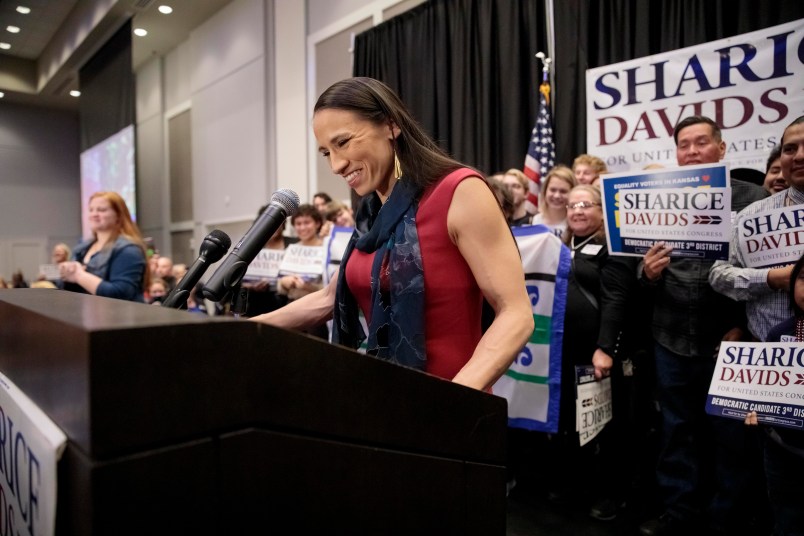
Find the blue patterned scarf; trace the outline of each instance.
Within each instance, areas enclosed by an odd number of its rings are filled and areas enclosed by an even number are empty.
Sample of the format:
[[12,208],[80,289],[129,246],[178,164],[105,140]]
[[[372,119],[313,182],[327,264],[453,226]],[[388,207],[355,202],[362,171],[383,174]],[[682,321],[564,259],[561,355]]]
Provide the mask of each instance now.
[[364,199],[357,216],[357,227],[350,240],[343,258],[337,284],[333,329],[333,342],[357,348],[366,337],[359,321],[357,301],[347,286],[345,274],[348,259],[355,248],[364,253],[374,253],[371,278],[371,319],[367,343],[367,353],[408,367],[424,370],[426,364],[424,298],[424,280],[420,247],[416,226],[419,192],[410,182],[400,179],[395,185],[386,203],[382,204],[376,192]]

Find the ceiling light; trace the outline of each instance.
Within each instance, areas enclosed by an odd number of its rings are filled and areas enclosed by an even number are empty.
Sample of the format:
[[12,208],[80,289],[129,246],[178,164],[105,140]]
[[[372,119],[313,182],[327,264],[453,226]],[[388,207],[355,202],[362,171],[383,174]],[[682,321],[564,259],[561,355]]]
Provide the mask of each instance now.
[[11,45],[8,43],[4,42],[0,42],[0,49],[5,50],[7,50],[11,48]]
[[68,93],[73,97],[79,97],[81,94],[81,92],[77,90],[72,90]]
[[160,5],[158,8],[159,12],[165,14],[169,14],[173,12],[173,8],[167,5]]
[[3,98],[5,94],[4,93],[0,91],[0,98]]
[[8,32],[13,33],[18,33],[20,32],[20,28],[18,27],[9,25],[6,29],[7,29]]
[[16,10],[18,13],[25,14],[29,14],[31,11],[32,10],[28,7],[24,6],[19,5],[21,6],[17,6]]
[[140,28],[137,28],[133,30],[133,32],[134,34],[141,37],[146,36],[148,32],[144,29]]

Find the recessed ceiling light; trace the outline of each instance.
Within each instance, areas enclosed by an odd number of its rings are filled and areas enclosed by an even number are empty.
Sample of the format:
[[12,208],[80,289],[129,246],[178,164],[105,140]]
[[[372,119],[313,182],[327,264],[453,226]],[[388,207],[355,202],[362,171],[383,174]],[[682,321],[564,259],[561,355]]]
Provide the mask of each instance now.
[[134,34],[141,37],[145,36],[148,32],[144,29],[140,28],[137,28],[133,30],[133,32]]
[[167,5],[160,5],[158,8],[159,12],[163,13],[164,14],[169,14],[173,12],[173,8]]
[[11,48],[11,45],[8,43],[4,42],[0,42],[0,49],[5,50],[7,50]]
[[3,98],[5,94],[2,92],[0,92],[0,98]]
[[20,28],[18,27],[9,25],[6,29],[7,29],[8,32],[13,33],[18,33],[20,32]]
[[79,97],[81,94],[81,92],[77,90],[72,90],[68,93],[73,97]]
[[31,11],[32,10],[28,7],[20,5],[21,6],[17,6],[16,10],[18,13],[25,14],[29,14]]

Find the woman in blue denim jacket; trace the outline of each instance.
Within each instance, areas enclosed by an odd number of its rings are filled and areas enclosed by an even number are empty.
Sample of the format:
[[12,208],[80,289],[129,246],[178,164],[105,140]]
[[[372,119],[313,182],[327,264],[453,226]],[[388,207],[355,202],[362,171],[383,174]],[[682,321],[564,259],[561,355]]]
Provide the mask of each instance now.
[[132,220],[124,200],[119,194],[112,192],[96,192],[89,200],[89,224],[94,236],[91,239],[80,244],[73,250],[73,260],[59,264],[59,271],[64,284],[64,289],[68,290],[133,301],[144,302],[143,292],[147,285],[148,273],[144,244],[139,230]]

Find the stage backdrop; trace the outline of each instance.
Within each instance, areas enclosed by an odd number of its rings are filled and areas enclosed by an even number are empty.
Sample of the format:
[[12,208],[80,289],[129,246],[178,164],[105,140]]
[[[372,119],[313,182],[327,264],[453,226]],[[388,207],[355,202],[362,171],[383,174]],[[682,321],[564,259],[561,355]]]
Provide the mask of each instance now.
[[764,172],[768,153],[779,142],[783,128],[804,111],[804,19],[757,31],[670,52],[588,70],[586,74],[587,112],[587,147],[589,152],[604,159],[612,172],[639,169],[654,162],[675,167],[676,163],[673,129],[678,121],[691,115],[704,115],[713,119],[722,129],[727,148],[725,161],[733,168],[748,167]]
[[485,173],[492,173],[512,168],[522,169],[539,103],[538,87],[541,80],[540,66],[534,56],[537,51],[547,51],[546,26],[544,0],[432,0],[355,37],[354,75],[379,79],[395,90],[427,132],[451,155]]

